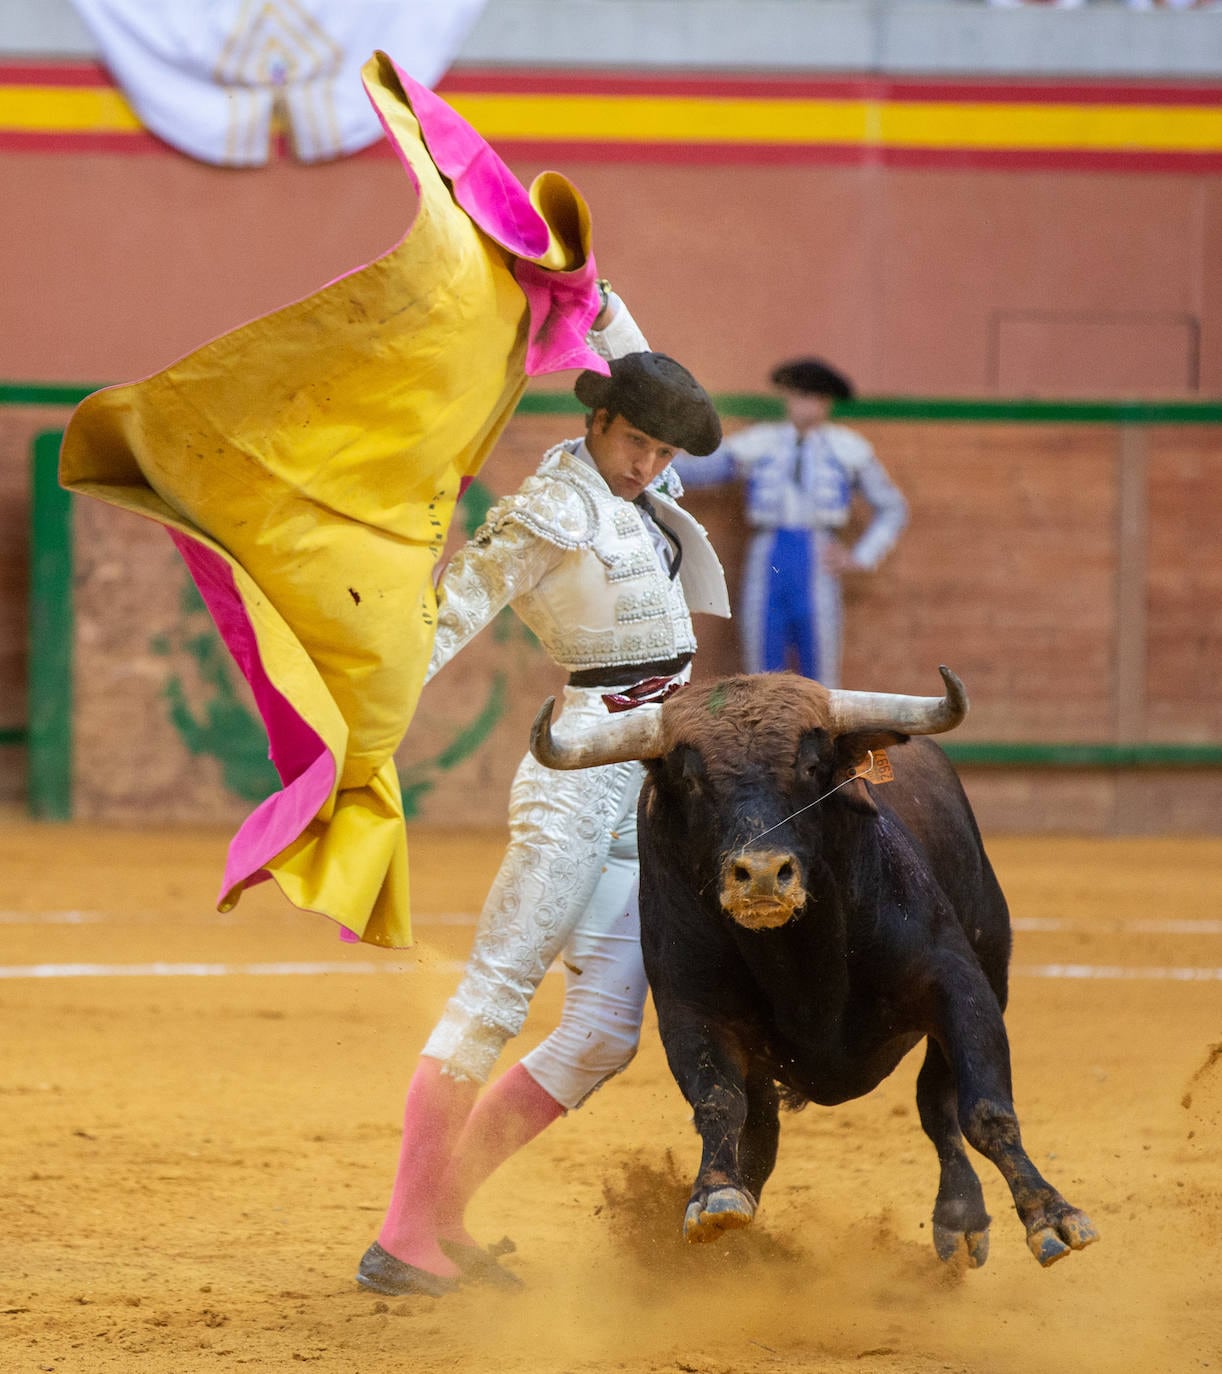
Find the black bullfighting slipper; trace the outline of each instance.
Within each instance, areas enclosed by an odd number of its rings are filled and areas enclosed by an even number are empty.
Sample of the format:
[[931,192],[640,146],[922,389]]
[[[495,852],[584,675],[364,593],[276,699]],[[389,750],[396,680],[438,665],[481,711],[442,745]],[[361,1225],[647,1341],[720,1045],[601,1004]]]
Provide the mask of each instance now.
[[356,1279],[359,1284],[377,1293],[389,1296],[420,1295],[439,1297],[455,1291],[459,1285],[459,1280],[437,1275],[399,1260],[374,1241],[362,1257]]
[[525,1286],[522,1279],[499,1263],[498,1255],[511,1252],[516,1248],[511,1241],[503,1240],[495,1245],[484,1247],[453,1242],[442,1239],[438,1241],[439,1249],[461,1270],[463,1279],[478,1284],[485,1284],[509,1290],[521,1289]]

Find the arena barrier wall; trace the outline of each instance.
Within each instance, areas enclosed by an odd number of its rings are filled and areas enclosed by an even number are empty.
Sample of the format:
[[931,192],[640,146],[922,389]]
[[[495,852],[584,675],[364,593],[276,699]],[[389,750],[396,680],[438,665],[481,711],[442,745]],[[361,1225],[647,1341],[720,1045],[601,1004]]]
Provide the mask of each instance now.
[[[843,406],[839,417],[866,433],[911,503],[911,525],[881,571],[847,585],[845,686],[935,693],[938,663],[948,663],[964,677],[974,704],[969,721],[944,744],[959,766],[985,829],[997,832],[1219,833],[1222,823],[1222,551],[1216,536],[1216,512],[1222,508],[1222,404],[874,400]],[[234,824],[276,785],[259,717],[163,529],[60,489],[56,479],[59,427],[34,438],[30,498],[28,724],[0,735],[0,758],[28,746],[27,801],[34,816],[139,823],[150,820]],[[563,678],[508,611],[431,684],[398,758],[409,817],[441,825],[502,826],[509,784],[538,704]],[[580,430],[581,416],[571,396],[528,395],[456,519],[451,546],[474,529],[494,496],[517,485],[550,443]],[[693,492],[686,503],[708,528],[736,584],[745,536],[738,492]],[[700,618],[699,677],[737,670],[734,625]],[[768,397],[719,397],[728,427],[778,413]],[[80,399],[43,387],[29,404]]]

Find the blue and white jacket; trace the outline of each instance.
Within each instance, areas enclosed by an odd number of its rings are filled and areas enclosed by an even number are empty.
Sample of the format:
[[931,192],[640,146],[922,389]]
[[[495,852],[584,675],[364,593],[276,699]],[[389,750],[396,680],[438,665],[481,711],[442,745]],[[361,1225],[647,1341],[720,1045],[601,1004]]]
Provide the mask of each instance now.
[[907,520],[907,504],[862,434],[839,424],[823,424],[800,437],[794,425],[784,422],[752,425],[729,437],[713,455],[701,458],[683,457],[674,463],[686,488],[698,489],[741,479],[744,483],[747,520],[756,532],[778,530],[840,530],[848,523],[854,495],[860,495],[873,510],[872,518],[850,552],[856,567],[873,570],[894,545]]

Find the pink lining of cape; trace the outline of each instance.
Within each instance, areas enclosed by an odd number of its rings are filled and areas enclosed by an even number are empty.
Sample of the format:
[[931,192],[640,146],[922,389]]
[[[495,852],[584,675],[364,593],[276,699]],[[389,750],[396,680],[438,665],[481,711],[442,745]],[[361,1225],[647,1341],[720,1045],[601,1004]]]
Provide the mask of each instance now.
[[[530,306],[530,326],[525,367],[528,376],[574,368],[590,368],[605,375],[610,371],[606,362],[590,349],[584,340],[600,308],[594,285],[598,272],[592,252],[580,267],[564,274],[550,271],[524,259],[541,257],[549,247],[549,229],[518,179],[482,137],[443,100],[391,62],[420,124],[422,137],[435,164],[450,182],[456,201],[478,227],[517,257],[513,273]],[[377,113],[410,175],[411,171],[379,109]]]
[[269,796],[247,817],[230,844],[220,894],[222,898],[240,883],[266,880],[263,864],[299,837],[328,799],[336,777],[336,762],[322,740],[270,681],[260,657],[254,631],[236,585],[231,567],[221,556],[182,533],[170,529],[171,536],[211,614],[220,635],[250,685],[269,738],[270,756],[284,785],[282,790]]

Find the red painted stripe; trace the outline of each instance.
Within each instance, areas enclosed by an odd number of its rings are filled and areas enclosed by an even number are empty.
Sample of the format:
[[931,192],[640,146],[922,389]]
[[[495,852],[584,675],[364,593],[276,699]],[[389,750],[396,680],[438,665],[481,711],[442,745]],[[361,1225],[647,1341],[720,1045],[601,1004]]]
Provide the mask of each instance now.
[[886,98],[899,101],[957,103],[962,101],[1027,104],[1210,106],[1222,105],[1222,83],[1165,83],[1134,80],[1130,82],[1073,83],[1048,81],[1025,83],[1014,82],[924,83],[897,81],[889,84]]
[[18,131],[0,132],[0,152],[68,154],[72,153],[171,154],[181,159],[184,154],[147,131],[138,130],[130,132],[67,133],[32,131]]
[[[902,148],[857,144],[779,145],[775,144],[617,143],[570,141],[513,140],[497,139],[497,147],[508,160],[540,163],[552,166],[583,162],[679,165],[717,165],[874,166],[958,170],[1049,170],[1180,173],[1197,174],[1222,170],[1222,152],[1215,153],[1014,149],[956,149]],[[394,156],[389,144],[382,141],[356,156],[377,157]]]
[[631,75],[620,72],[550,72],[546,70],[454,68],[438,84],[439,94],[625,95],[792,99],[866,99],[950,103],[967,102],[1170,105],[1213,106],[1222,104],[1222,83],[1121,82],[1007,81],[968,80],[964,81],[893,79],[862,74],[839,77],[742,77],[701,74]]
[[440,94],[527,94],[537,96],[553,95],[768,98],[824,98],[861,99],[877,97],[886,90],[886,82],[868,75],[820,78],[711,76],[707,73],[651,75],[604,72],[452,68],[436,87]]
[[[794,147],[773,145],[623,144],[499,140],[498,146],[509,161],[568,166],[573,163],[663,165],[881,166],[929,170],[1092,171],[1197,175],[1222,172],[1222,153],[1033,150],[949,149],[915,149],[826,144]],[[33,132],[0,133],[0,153],[160,155],[183,157],[182,153],[149,133],[52,134]],[[350,156],[377,159],[396,156],[384,140]],[[287,150],[279,155],[288,161]]]
[[99,63],[91,61],[73,64],[51,63],[0,63],[0,85],[19,86],[39,86],[81,88],[115,87],[115,82],[106,69]]
[[1166,152],[1016,149],[997,150],[913,149],[887,149],[880,150],[879,162],[892,167],[1017,171],[1034,170],[1101,172],[1202,174],[1222,171],[1222,153]]
[[[658,143],[516,140],[500,138],[495,146],[507,160],[537,162],[552,166],[566,165],[572,162],[689,165],[713,165],[769,164],[854,166],[880,162],[880,150],[857,144],[847,145],[824,144],[814,145]],[[376,156],[391,156],[389,145],[382,143],[367,151]]]

